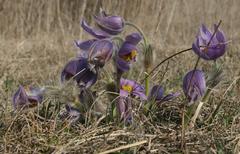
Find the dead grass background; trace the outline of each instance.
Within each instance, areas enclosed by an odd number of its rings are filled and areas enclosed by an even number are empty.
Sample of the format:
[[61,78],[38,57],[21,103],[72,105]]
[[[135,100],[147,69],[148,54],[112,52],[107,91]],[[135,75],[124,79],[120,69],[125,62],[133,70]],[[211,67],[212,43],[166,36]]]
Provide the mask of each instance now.
[[[92,24],[92,15],[97,13],[101,7],[111,14],[117,14],[123,16],[125,20],[133,22],[141,27],[153,44],[156,54],[155,64],[165,57],[182,49],[190,47],[201,23],[211,26],[220,20],[224,21],[221,26],[231,42],[225,55],[221,60],[225,69],[225,78],[221,85],[216,88],[211,101],[205,108],[206,114],[211,112],[219,101],[225,101],[222,109],[212,125],[207,128],[200,128],[188,135],[188,146],[191,151],[196,153],[200,151],[212,153],[238,153],[240,146],[240,119],[239,104],[240,84],[237,80],[240,74],[239,60],[240,24],[240,0],[198,0],[100,0],[0,0],[0,119],[0,152],[11,153],[15,152],[26,153],[76,152],[81,153],[95,153],[141,141],[146,141],[131,150],[135,151],[165,153],[177,151],[179,148],[177,128],[162,124],[143,122],[139,130],[124,129],[113,126],[94,126],[84,127],[80,125],[78,129],[67,131],[62,131],[61,127],[57,127],[54,121],[38,121],[30,114],[14,117],[11,113],[12,109],[11,104],[12,94],[19,84],[28,85],[54,85],[58,83],[60,71],[69,58],[74,57],[76,49],[73,44],[73,40],[90,38],[81,29],[79,24],[81,19],[85,18]],[[179,56],[169,63],[170,68],[164,80],[171,88],[177,85],[181,85],[180,81],[184,72],[193,68],[195,56],[192,52]],[[202,61],[200,67],[204,69],[208,67],[207,62]],[[159,83],[159,77],[155,76],[151,83]],[[25,126],[13,125],[17,121]],[[225,97],[221,96],[226,93]]]

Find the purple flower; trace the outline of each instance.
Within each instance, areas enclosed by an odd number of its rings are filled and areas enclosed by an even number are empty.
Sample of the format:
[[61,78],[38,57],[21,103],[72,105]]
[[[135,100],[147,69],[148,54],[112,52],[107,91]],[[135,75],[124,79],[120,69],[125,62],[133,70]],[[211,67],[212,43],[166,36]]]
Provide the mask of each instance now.
[[140,97],[142,100],[146,100],[147,98],[145,94],[145,90],[143,86],[142,86],[136,82],[131,80],[121,78],[120,83],[120,96],[125,97],[131,96],[131,95]]
[[116,106],[120,117],[120,120],[124,120],[124,122],[131,123],[132,119],[132,105],[131,100],[127,97],[122,97],[120,96],[117,101],[117,102]]
[[100,28],[104,31],[112,35],[116,35],[122,32],[122,31],[124,27],[124,22],[123,18],[122,18],[119,16],[109,16],[103,11],[102,10],[98,16],[94,16],[95,18],[95,20],[99,27]]
[[98,39],[102,39],[109,38],[110,36],[107,32],[103,31],[100,29],[93,28],[91,27],[83,20],[81,23],[81,27],[87,32],[94,37]]
[[190,105],[200,98],[205,94],[206,88],[206,84],[205,77],[203,72],[199,70],[193,70],[189,72],[188,72],[184,78],[183,81],[183,89],[184,93],[189,101],[189,105]]
[[130,69],[131,63],[136,61],[136,57],[138,52],[138,50],[136,46],[141,40],[142,38],[140,34],[138,33],[133,33],[129,35],[125,38],[125,42],[122,45],[118,53],[116,60],[116,64],[118,69],[123,72],[128,71]]
[[61,81],[63,82],[71,79],[72,77],[78,84],[79,85],[87,88],[91,86],[95,83],[96,83],[98,75],[98,71],[90,68],[90,67],[86,58],[75,58],[67,63],[64,68],[61,74]]
[[38,105],[38,103],[41,103],[43,99],[43,95],[44,89],[42,89],[30,87],[28,91],[27,91],[20,85],[18,90],[16,92],[13,97],[13,103],[14,109],[19,109],[27,107],[34,107]]
[[[216,30],[216,34],[213,36],[212,40],[211,39],[211,38],[213,34],[210,30],[209,31],[205,25],[202,25],[200,28],[198,36],[197,36],[195,41],[192,46],[193,50],[197,55],[206,60],[214,60],[220,57],[225,54],[226,48],[226,39],[224,34],[221,30],[217,29],[216,25],[214,25],[214,31],[215,29]],[[208,47],[208,44],[210,40],[211,41]]]
[[158,103],[165,102],[163,101],[168,101],[175,98],[179,96],[181,94],[178,92],[174,93],[170,93],[165,96],[164,95],[164,91],[163,87],[159,85],[154,85],[156,86],[153,86],[148,97],[148,100],[152,101],[156,101]]
[[89,52],[89,54],[88,58],[89,62],[97,66],[98,67],[103,67],[107,61],[108,62],[111,59],[113,51],[113,43],[109,40],[99,40],[95,42],[90,48],[88,52]]
[[73,107],[69,104],[66,104],[65,106],[65,110],[67,111],[62,112],[60,115],[60,119],[65,120],[72,124],[73,124],[81,120],[82,118],[83,120],[82,116],[83,116],[78,109]]

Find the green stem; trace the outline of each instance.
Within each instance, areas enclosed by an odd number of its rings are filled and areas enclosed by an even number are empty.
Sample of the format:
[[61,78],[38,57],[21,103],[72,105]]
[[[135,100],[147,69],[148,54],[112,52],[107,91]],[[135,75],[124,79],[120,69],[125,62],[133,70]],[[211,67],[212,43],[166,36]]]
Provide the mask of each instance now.
[[[176,56],[185,52],[192,50],[192,48],[187,48],[189,49],[185,49],[178,52],[166,58],[156,65],[148,74],[149,77],[159,66],[160,66],[167,61]],[[146,77],[140,82],[142,83],[146,78]]]
[[[146,51],[148,48],[148,42],[145,35],[141,29],[136,25],[132,23],[128,22],[126,22],[126,25],[130,26],[134,28],[142,35],[143,39],[145,52],[148,52]],[[145,77],[145,83],[146,95],[148,95],[149,91],[149,76],[148,72],[149,72],[147,67],[145,67],[146,74]]]
[[112,40],[116,40],[122,43],[125,41],[120,37],[118,36],[114,36],[113,38],[112,36]]
[[146,48],[148,43],[146,37],[142,30],[136,25],[130,22],[126,22],[125,24],[134,28],[142,35],[144,43],[144,45]]
[[[146,89],[146,96],[148,96],[148,93],[149,93],[149,75],[146,73],[146,79],[145,79],[145,89]],[[147,72],[147,71],[146,71]]]

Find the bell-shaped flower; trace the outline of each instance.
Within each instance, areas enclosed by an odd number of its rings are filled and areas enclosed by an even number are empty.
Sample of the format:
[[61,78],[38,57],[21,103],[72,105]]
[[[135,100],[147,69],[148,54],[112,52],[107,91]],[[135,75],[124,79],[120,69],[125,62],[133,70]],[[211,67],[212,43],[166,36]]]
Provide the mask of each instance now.
[[136,61],[136,57],[138,53],[138,49],[136,45],[140,42],[142,38],[140,34],[138,33],[132,33],[126,37],[124,42],[118,52],[117,58],[116,59],[116,63],[117,67],[120,71],[124,72],[129,70],[132,63]]
[[75,58],[67,63],[64,68],[61,74],[61,81],[63,82],[68,80],[73,79],[80,85],[86,88],[90,87],[91,86],[95,83],[96,83],[98,75],[98,71],[91,68],[90,67],[89,63],[88,65],[88,60],[85,58]]
[[119,114],[120,120],[122,120],[127,123],[131,123],[132,121],[132,104],[130,98],[126,97],[122,97],[120,96],[117,101],[116,106],[117,110]]
[[14,109],[18,109],[30,107],[34,107],[38,105],[38,103],[41,103],[43,99],[43,96],[44,88],[39,89],[39,88],[28,87],[30,88],[28,89],[30,90],[26,91],[23,86],[19,86],[18,90],[15,93],[13,97],[13,105]]
[[216,31],[215,35],[213,37],[213,32],[209,31],[205,25],[202,25],[200,28],[199,33],[196,38],[195,42],[193,43],[192,48],[195,53],[202,58],[206,60],[215,60],[223,55],[225,55],[224,54],[226,50],[226,43],[227,45],[226,39],[224,34],[221,30],[217,29],[217,27],[218,26],[214,25],[214,31]]
[[145,90],[143,86],[139,84],[135,81],[121,78],[120,83],[120,96],[124,97],[128,97],[134,95],[132,96],[136,96],[142,99],[142,100],[146,100],[147,98],[145,94]]
[[113,15],[114,16],[110,16],[108,15],[103,11],[102,10],[98,16],[94,16],[96,22],[99,27],[100,28],[104,31],[112,35],[116,35],[122,32],[124,27],[124,21],[122,17]]
[[98,39],[102,39],[109,38],[111,35],[104,31],[100,29],[94,28],[93,28],[87,24],[84,20],[82,20],[81,25],[82,28],[88,33],[94,37]]
[[164,91],[163,87],[159,85],[154,85],[156,86],[153,86],[149,94],[148,99],[150,101],[156,101],[154,102],[160,103],[165,101],[169,101],[179,96],[180,94],[179,92],[171,93],[170,93],[164,96]]
[[206,84],[205,77],[203,72],[199,70],[193,70],[189,72],[185,75],[185,76],[183,80],[183,90],[185,95],[189,101],[189,104],[187,105],[191,105],[192,104],[203,96],[205,96],[204,95],[206,91]]
[[113,51],[113,43],[109,40],[99,40],[95,42],[90,48],[88,52],[89,52],[88,59],[90,63],[95,65],[97,67],[103,67],[107,61],[108,62],[111,59]]

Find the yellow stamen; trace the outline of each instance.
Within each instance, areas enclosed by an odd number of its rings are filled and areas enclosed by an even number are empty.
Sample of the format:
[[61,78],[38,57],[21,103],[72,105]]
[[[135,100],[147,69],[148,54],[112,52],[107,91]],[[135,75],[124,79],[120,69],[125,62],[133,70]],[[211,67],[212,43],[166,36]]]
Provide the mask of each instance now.
[[129,92],[129,93],[132,92],[133,88],[131,85],[123,85],[122,88],[123,90]]
[[137,51],[136,50],[132,50],[129,54],[122,56],[122,57],[124,60],[129,62],[130,61],[134,59],[137,55]]

